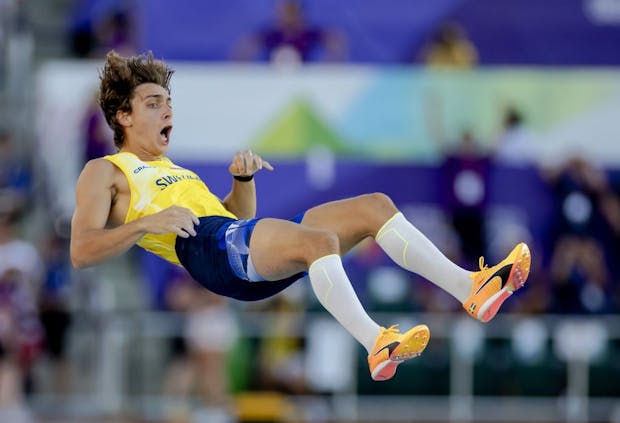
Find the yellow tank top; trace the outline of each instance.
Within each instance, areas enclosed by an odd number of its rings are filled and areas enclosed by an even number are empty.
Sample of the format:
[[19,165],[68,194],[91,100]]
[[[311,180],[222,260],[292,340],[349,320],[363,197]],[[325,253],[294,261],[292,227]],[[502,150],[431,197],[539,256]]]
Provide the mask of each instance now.
[[[198,217],[213,216],[225,216],[237,219],[236,216],[224,208],[219,199],[215,196],[195,173],[175,165],[172,161],[164,157],[155,161],[141,161],[134,153],[123,152],[103,157],[116,165],[124,174],[128,180],[130,191],[130,202],[128,211],[125,219],[125,223],[153,214],[174,205],[185,207],[193,211]],[[180,264],[175,250],[176,233],[166,233],[164,234],[146,234],[138,241],[137,245],[175,264]]]

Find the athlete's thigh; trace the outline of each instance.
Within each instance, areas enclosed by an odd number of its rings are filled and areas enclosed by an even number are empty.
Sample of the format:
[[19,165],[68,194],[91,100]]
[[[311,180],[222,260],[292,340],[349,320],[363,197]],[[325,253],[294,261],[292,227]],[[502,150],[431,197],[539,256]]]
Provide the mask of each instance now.
[[256,271],[267,280],[279,280],[307,270],[306,255],[304,250],[307,246],[310,233],[315,230],[290,221],[270,218],[259,219],[255,226],[250,241],[250,255]]
[[331,231],[339,237],[341,254],[344,254],[368,236],[374,236],[386,221],[394,215],[397,209],[389,198],[382,194],[366,194],[360,196],[326,203],[312,208],[306,212],[302,220],[301,224],[309,227]]

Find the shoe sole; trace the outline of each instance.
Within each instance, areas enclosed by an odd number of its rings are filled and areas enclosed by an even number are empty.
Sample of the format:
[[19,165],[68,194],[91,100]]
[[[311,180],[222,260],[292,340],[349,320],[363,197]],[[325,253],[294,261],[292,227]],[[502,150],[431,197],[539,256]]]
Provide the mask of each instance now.
[[396,371],[397,366],[401,363],[412,358],[419,356],[427,346],[430,339],[430,329],[425,325],[418,325],[408,332],[408,338],[403,338],[400,344],[392,353],[389,359],[377,365],[371,374],[372,379],[376,381],[384,381],[392,378]]
[[513,294],[517,290],[523,287],[528,277],[531,263],[531,256],[529,248],[526,244],[522,244],[521,250],[513,264],[508,280],[504,287],[486,301],[480,308],[477,318],[481,321],[486,323],[494,317],[505,300]]

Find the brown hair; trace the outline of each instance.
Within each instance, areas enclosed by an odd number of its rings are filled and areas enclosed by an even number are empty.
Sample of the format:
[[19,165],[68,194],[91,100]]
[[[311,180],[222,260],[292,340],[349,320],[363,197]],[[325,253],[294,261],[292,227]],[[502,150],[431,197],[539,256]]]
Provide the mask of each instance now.
[[133,97],[135,88],[144,83],[156,83],[170,92],[169,83],[174,71],[162,61],[154,59],[152,52],[130,57],[123,57],[111,50],[107,55],[104,67],[100,74],[99,104],[105,116],[106,121],[114,132],[114,143],[118,148],[122,147],[124,140],[123,128],[118,122],[116,118],[117,111],[131,113],[131,105],[130,101]]

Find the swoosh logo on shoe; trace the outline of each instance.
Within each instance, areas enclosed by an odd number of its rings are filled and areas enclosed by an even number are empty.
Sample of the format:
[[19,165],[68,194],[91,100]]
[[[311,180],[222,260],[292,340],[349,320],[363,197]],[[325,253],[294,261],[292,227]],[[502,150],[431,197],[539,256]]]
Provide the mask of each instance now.
[[495,272],[489,277],[485,283],[481,285],[479,289],[476,291],[476,295],[489,283],[496,277],[499,277],[501,280],[501,284],[500,289],[504,287],[508,279],[511,270],[514,263],[512,264],[508,264],[502,267]]
[[393,352],[400,344],[401,343],[397,341],[386,345],[377,351],[374,355],[375,356],[376,356],[382,351],[385,349],[388,349],[388,356],[391,356]]

